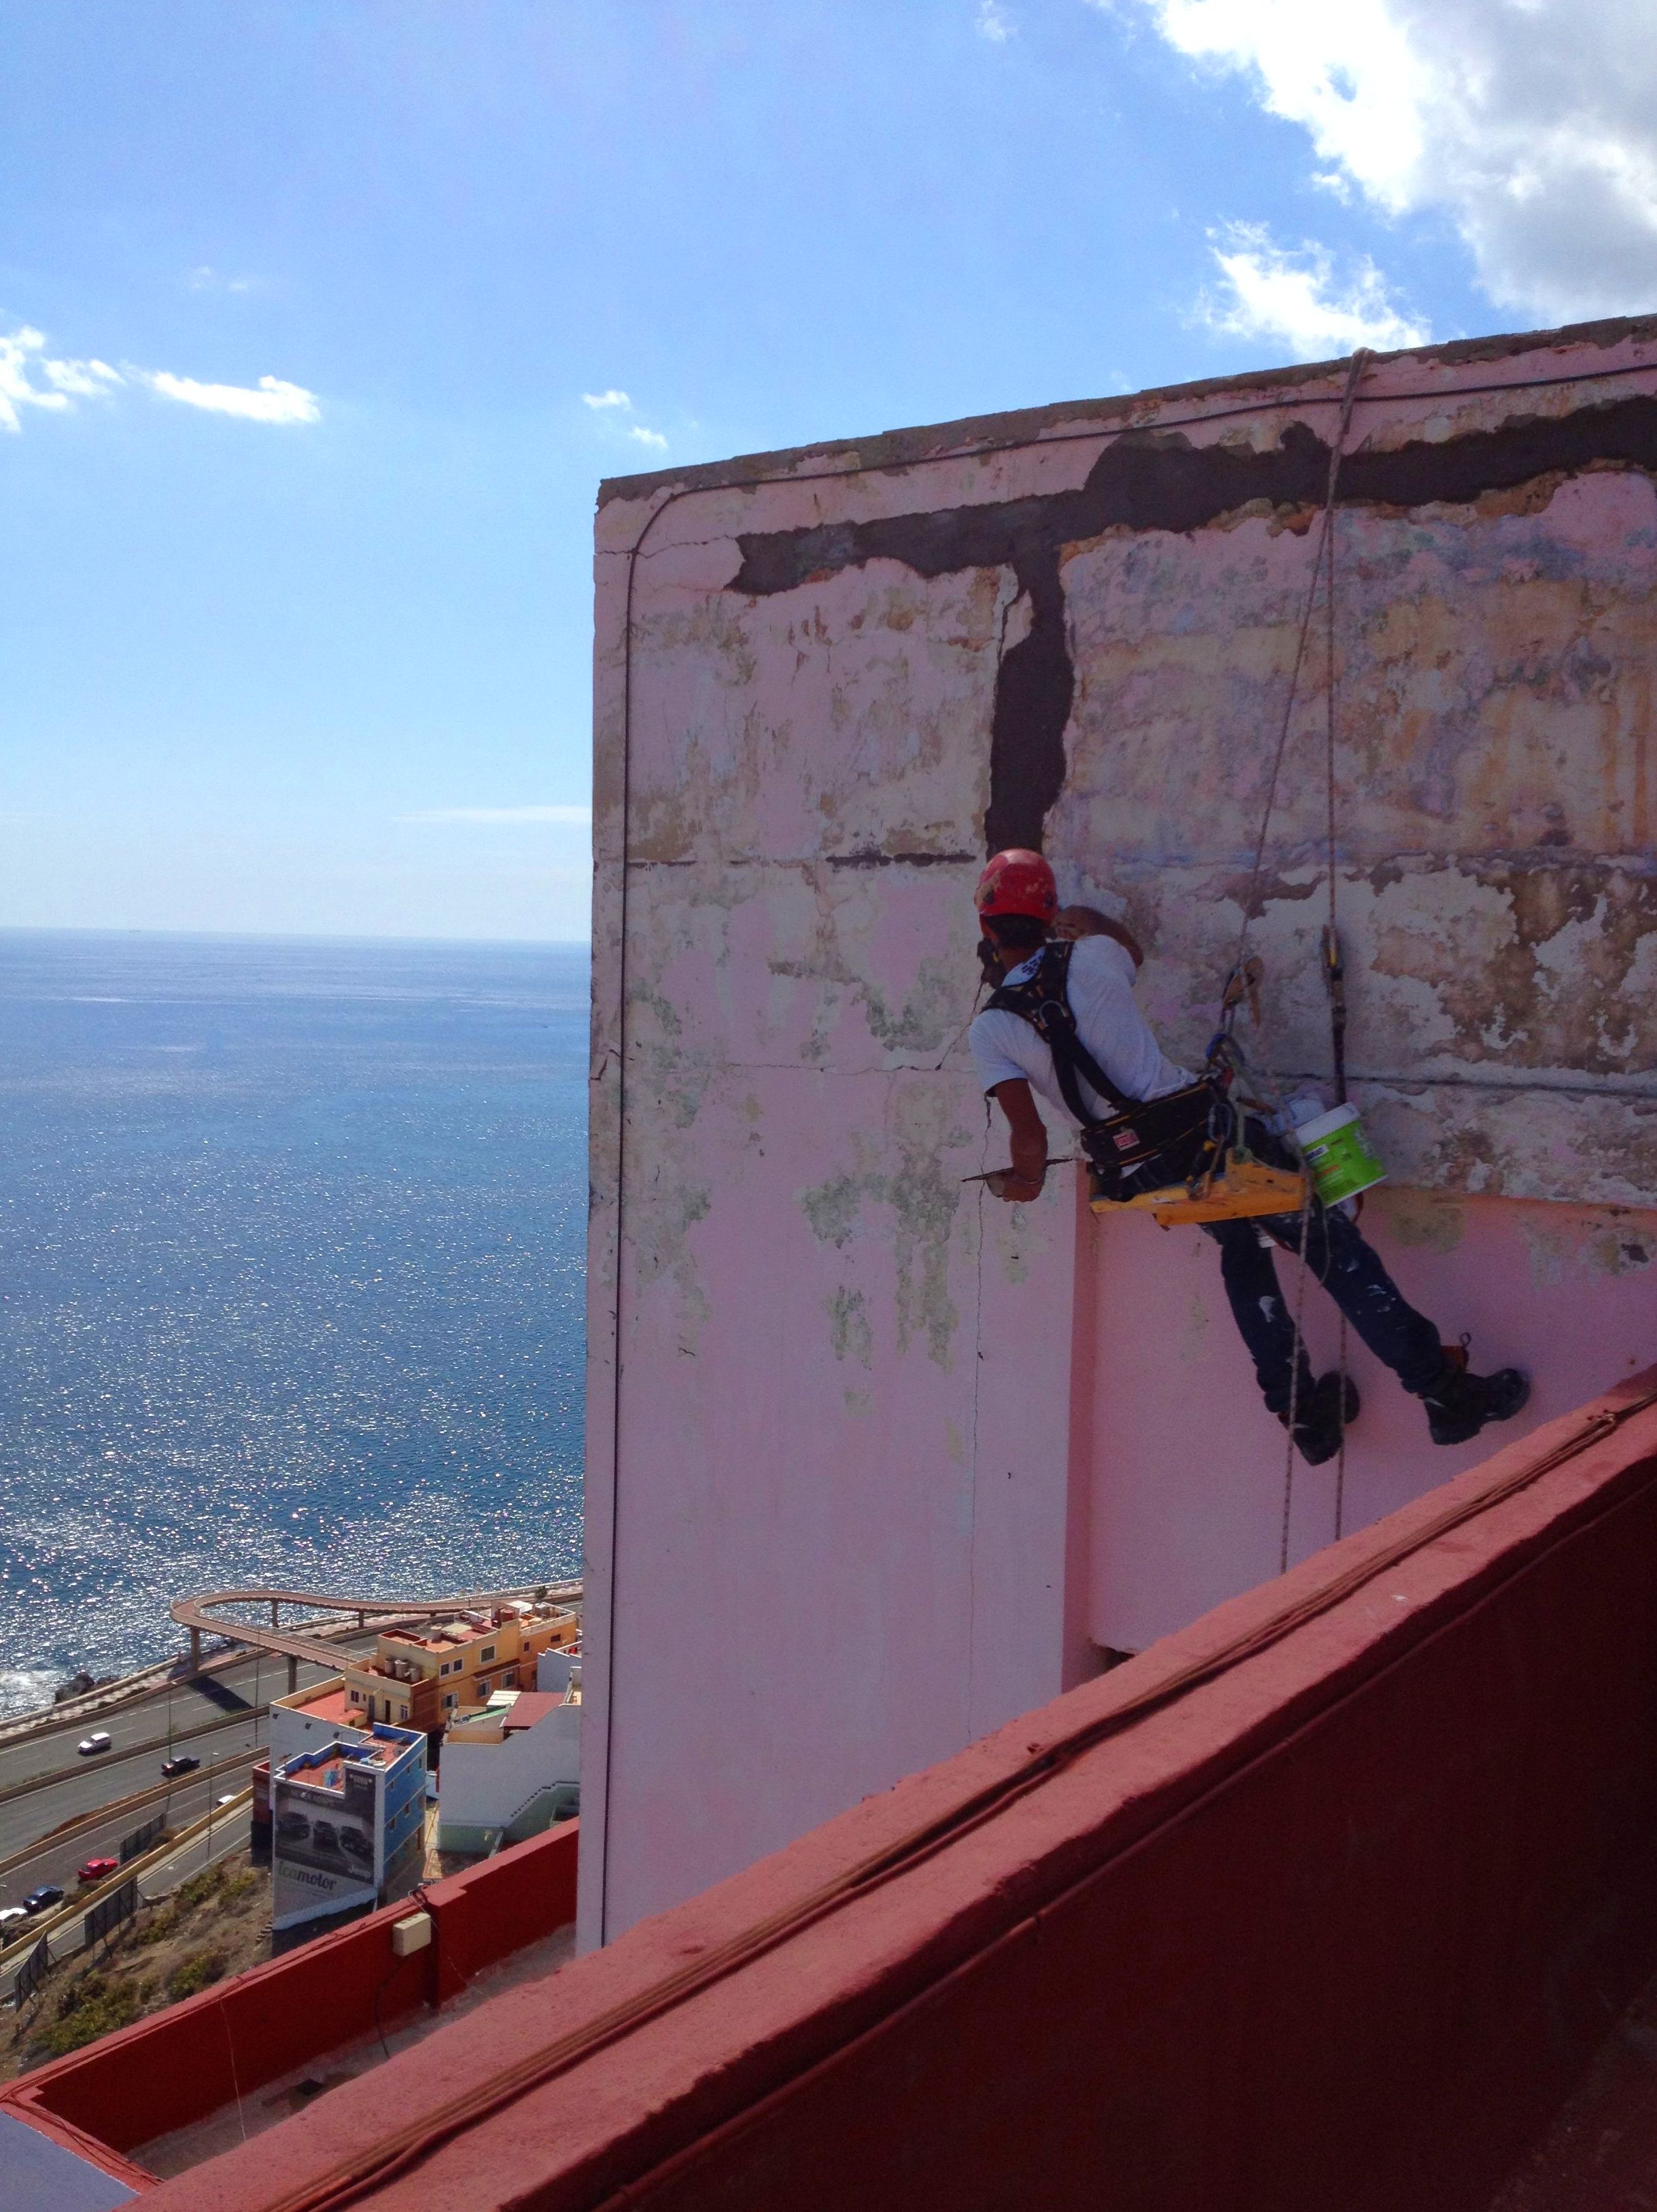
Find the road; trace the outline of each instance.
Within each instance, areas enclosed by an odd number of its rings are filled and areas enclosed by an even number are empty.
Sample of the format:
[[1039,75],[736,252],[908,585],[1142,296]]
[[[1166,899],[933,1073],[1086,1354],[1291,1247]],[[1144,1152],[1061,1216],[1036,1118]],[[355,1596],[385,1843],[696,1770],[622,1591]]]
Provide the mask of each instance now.
[[[287,1663],[253,1655],[216,1674],[160,1687],[105,1715],[25,1735],[0,1747],[0,1866],[64,1824],[158,1785],[167,1743],[218,1766],[234,1767],[225,1788],[243,1786],[250,1753],[266,1740],[261,1711],[271,1697],[287,1693]],[[160,1808],[160,1800],[75,1835],[54,1849],[53,1866],[67,1855],[71,1869],[102,1850],[111,1828],[118,1839]],[[44,1858],[0,1876],[0,1903],[12,1903],[42,1881],[61,1879]],[[76,1745],[91,1729],[106,1729],[112,1740],[111,1750],[94,1757],[79,1757]],[[300,1686],[325,1679],[325,1668],[300,1664]],[[205,1807],[205,1782],[192,1775],[194,1810]],[[340,1647],[366,1647],[373,1638],[367,1634]],[[175,1816],[185,1800],[174,1795]]]
[[[118,1856],[121,1838],[163,1812],[171,1828],[181,1828],[205,1814],[211,1801],[246,1788],[252,1760],[251,1749],[215,1765],[209,1779],[205,1765],[200,1773],[184,1778],[152,1804],[99,1820],[63,1838],[45,1838],[27,1849],[27,1854],[0,1875],[0,1906],[18,1905],[33,1889],[47,1883],[57,1885],[70,1899],[77,1893],[76,1869],[93,1856]],[[3,1930],[4,1940],[15,1941],[22,1923],[9,1923]],[[241,1814],[241,1832],[246,1836],[246,1814]]]
[[[139,1904],[154,1904],[168,1895],[192,1875],[233,1851],[246,1850],[250,1840],[250,1809],[245,1801],[234,1808],[227,1808],[222,1820],[217,1820],[137,1877]],[[50,1930],[52,1963],[58,1966],[75,1959],[86,1948],[83,1917],[60,1920]],[[14,1976],[28,1953],[21,1950],[9,1969],[0,1974],[0,2001],[11,1997]],[[15,1946],[21,1932],[27,1933],[27,1923],[9,1925],[4,1935]],[[65,1885],[67,1897],[72,1901],[76,1893],[73,1884]]]

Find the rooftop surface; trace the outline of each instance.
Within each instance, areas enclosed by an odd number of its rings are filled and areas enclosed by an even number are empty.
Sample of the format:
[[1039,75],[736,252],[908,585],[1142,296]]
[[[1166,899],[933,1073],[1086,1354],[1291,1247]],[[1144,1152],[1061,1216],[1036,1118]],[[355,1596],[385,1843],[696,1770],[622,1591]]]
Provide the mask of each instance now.
[[361,1726],[361,1709],[351,1709],[343,1680],[309,1693],[304,1692],[274,1701],[283,1709],[301,1713],[305,1717],[327,1723]]
[[372,1731],[364,1730],[362,1738],[349,1745],[339,1743],[322,1748],[297,1753],[277,1770],[283,1778],[333,1789],[343,1788],[343,1777],[346,1767],[373,1765],[389,1768],[423,1740],[419,1735],[409,1730],[385,1730],[377,1723]]

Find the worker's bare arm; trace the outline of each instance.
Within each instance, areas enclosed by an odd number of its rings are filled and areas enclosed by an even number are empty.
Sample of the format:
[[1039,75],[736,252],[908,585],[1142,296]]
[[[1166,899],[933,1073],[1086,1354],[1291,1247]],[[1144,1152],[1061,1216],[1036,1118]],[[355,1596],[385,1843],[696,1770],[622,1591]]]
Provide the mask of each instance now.
[[1011,1167],[987,1177],[987,1186],[995,1196],[1012,1203],[1030,1202],[1041,1194],[1047,1159],[1047,1133],[1028,1080],[1011,1078],[996,1085],[991,1093],[1005,1114],[1010,1130]]

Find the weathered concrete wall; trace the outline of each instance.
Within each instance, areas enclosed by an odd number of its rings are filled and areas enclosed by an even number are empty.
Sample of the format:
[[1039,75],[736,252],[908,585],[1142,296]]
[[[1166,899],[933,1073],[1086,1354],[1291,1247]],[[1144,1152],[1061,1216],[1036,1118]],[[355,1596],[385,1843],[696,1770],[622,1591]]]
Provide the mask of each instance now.
[[[976,982],[970,886],[987,848],[1044,844],[1067,892],[1117,904],[1150,947],[1140,994],[1171,1050],[1199,1055],[1235,941],[1296,639],[1344,371],[1323,368],[968,425],[606,487],[598,529],[593,1181],[584,1909],[588,1941],[657,1909],[1079,1678],[1096,1644],[1132,1648],[1276,1566],[1283,1443],[1247,1385],[1206,1240],[1089,1221],[1062,1176],[1034,1208],[1003,1209],[960,1178],[1001,1158],[962,1048]],[[1481,1354],[1535,1367],[1539,1419],[1648,1357],[1657,1236],[1657,935],[1646,769],[1657,548],[1657,323],[1391,356],[1365,371],[1341,477],[1337,657],[1339,896],[1351,995],[1350,1067],[1395,1178],[1371,1218],[1412,1295]],[[1253,939],[1269,964],[1262,1051],[1284,1075],[1329,1067],[1319,969],[1326,683],[1320,620],[1308,659]],[[1419,1412],[1357,1360],[1367,1395],[1342,1501],[1349,1527],[1454,1470],[1424,1443]],[[1334,1492],[1320,1471],[1290,1501],[1296,1549],[1331,1533]]]

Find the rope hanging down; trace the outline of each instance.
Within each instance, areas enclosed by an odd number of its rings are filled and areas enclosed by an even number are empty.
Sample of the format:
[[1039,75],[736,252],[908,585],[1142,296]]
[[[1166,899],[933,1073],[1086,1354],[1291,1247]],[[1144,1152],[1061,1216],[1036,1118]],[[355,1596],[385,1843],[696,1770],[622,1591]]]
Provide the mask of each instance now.
[[[1325,499],[1251,870],[1234,960],[1223,994],[1221,1022],[1249,990],[1247,966],[1248,933],[1256,913],[1266,848],[1321,579],[1325,583],[1326,689],[1325,744],[1327,915],[1322,932],[1322,964],[1330,1010],[1333,1075],[1338,1104],[1346,1101],[1344,977],[1338,923],[1336,859],[1336,802],[1335,518],[1341,465],[1358,386],[1369,353],[1361,348],[1350,357],[1337,429],[1332,441]],[[1280,1572],[1288,1570],[1296,1427],[1303,1350],[1303,1303],[1313,1194],[1309,1176],[1301,1211],[1298,1279],[1296,1296],[1284,1497],[1280,1531]],[[1335,1534],[1341,1535],[1344,1514],[1347,1330],[1344,1316],[1340,1326],[1339,1383],[1340,1448],[1336,1476]]]

